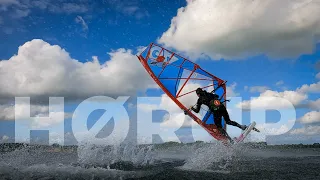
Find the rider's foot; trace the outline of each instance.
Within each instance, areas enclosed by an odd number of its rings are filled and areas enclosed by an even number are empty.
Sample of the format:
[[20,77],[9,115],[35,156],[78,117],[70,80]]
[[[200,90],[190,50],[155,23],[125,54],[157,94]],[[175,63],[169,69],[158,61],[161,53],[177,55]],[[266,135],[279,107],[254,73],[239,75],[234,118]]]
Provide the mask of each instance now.
[[240,125],[240,129],[244,130],[248,127],[246,125]]

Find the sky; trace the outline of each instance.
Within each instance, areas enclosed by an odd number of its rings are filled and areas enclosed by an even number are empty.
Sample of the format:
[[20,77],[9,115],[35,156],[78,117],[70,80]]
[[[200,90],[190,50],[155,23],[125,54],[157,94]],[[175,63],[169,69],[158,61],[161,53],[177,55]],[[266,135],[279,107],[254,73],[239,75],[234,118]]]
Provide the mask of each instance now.
[[[196,140],[213,141],[211,136],[195,124],[186,119],[182,112],[169,100],[153,81],[138,60],[136,56],[153,41],[188,58],[213,74],[227,81],[227,96],[232,99],[228,106],[231,119],[243,124],[248,124],[254,120],[263,133],[252,133],[248,140],[253,141],[266,141],[270,144],[312,143],[319,142],[320,134],[320,43],[320,20],[315,14],[320,14],[320,2],[310,0],[258,0],[254,1],[182,0],[169,1],[143,0],[105,0],[101,1],[77,0],[0,0],[0,142],[13,142],[28,138],[29,130],[33,129],[30,141],[38,143],[47,143],[49,138],[61,143],[61,137],[65,144],[75,144],[98,133],[102,143],[108,140],[115,143],[114,138],[125,139],[137,137],[138,141],[147,141],[154,136],[157,141],[172,141],[191,142]],[[94,96],[105,96],[113,98],[91,102],[82,106],[84,100]],[[238,136],[241,130],[231,127],[227,130],[231,136]],[[49,97],[64,97],[63,104],[53,100],[49,107]],[[16,97],[30,97],[30,107],[27,98],[18,105]],[[118,112],[122,114],[111,119],[109,112]],[[264,117],[261,109],[269,109]],[[97,107],[92,113],[85,110]],[[122,100],[119,96],[127,97],[126,101]],[[258,119],[252,117],[256,112]],[[95,124],[103,127],[101,131]],[[168,111],[171,116],[167,117]]]

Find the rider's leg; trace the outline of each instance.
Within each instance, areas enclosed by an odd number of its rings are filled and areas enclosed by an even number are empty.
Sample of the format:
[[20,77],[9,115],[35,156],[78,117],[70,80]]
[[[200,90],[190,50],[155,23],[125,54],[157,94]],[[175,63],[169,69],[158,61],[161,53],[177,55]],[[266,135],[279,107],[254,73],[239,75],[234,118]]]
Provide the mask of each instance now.
[[240,124],[236,122],[231,120],[227,111],[226,108],[221,108],[220,111],[221,115],[223,116],[225,121],[226,121],[226,124],[238,127],[243,130],[244,130],[248,127],[244,125],[240,125]]
[[231,138],[225,130],[225,128],[224,130],[221,123],[222,117],[220,116],[221,117],[217,116],[219,117],[214,118],[215,125],[216,125],[218,130],[224,135],[232,142],[233,142],[232,138]]

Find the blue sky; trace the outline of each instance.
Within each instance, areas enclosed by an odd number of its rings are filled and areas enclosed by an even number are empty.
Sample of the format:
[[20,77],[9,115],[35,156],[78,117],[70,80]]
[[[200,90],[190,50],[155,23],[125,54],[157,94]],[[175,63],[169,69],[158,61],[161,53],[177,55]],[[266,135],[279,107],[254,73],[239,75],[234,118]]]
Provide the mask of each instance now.
[[[11,29],[10,33],[1,33],[1,41],[7,41],[6,45],[2,43],[0,49],[8,48],[6,51],[1,53],[1,58],[9,58],[17,51],[17,47],[27,41],[37,38],[43,39],[52,44],[58,44],[69,52],[73,58],[83,61],[90,59],[93,54],[103,59],[107,58],[106,53],[113,49],[124,48],[135,48],[139,46],[146,46],[162,34],[170,24],[171,19],[176,13],[177,9],[185,5],[185,1],[180,0],[173,2],[166,1],[162,2],[160,7],[157,1],[126,1],[100,1],[86,6],[86,11],[82,13],[76,12],[61,12],[51,13],[36,7],[32,7],[28,16],[21,19],[13,19],[9,13],[2,13],[3,24],[3,28]],[[76,16],[81,16],[85,21],[88,26],[88,30],[84,30],[81,24],[75,22]],[[64,1],[67,3],[72,3],[72,1]]]
[[[31,63],[35,59],[48,56],[50,60],[55,60],[63,54],[62,49],[69,54],[70,58],[60,59],[75,59],[85,66],[96,56],[101,67],[110,60],[109,68],[118,64],[119,59],[132,58],[138,51],[139,47],[146,46],[151,42],[157,42],[190,58],[206,70],[227,81],[230,88],[230,95],[240,96],[246,101],[253,97],[263,97],[266,90],[285,94],[292,90],[293,95],[303,95],[308,96],[295,103],[296,108],[312,102],[318,103],[312,108],[306,106],[297,109],[297,120],[310,112],[319,112],[319,85],[316,77],[319,72],[315,65],[320,60],[319,27],[314,26],[311,30],[299,29],[293,25],[290,30],[272,24],[268,20],[272,13],[268,12],[256,15],[262,22],[251,21],[252,27],[247,29],[236,17],[233,23],[224,19],[232,15],[223,13],[230,4],[229,0],[219,6],[211,2],[201,1],[201,3],[181,0],[173,1],[137,0],[131,1],[127,0],[121,1],[116,0],[91,2],[86,0],[78,1],[39,1],[11,0],[0,5],[0,63],[7,61],[15,55],[19,54],[17,63],[30,62],[26,65],[0,65],[0,76],[7,79],[20,70],[23,76],[32,81],[38,72],[50,70],[61,63],[50,65],[50,61],[41,65]],[[126,91],[131,97],[127,103],[130,120],[135,121],[136,110],[129,105],[137,103],[135,97],[141,95],[158,96],[164,93],[158,89],[150,88],[148,74],[135,64],[131,66],[122,61],[121,69],[141,84],[128,85],[125,78],[118,83],[112,84],[122,72],[111,73],[111,69],[105,69],[112,75],[106,76],[112,83],[103,84],[105,88],[99,87],[97,91],[89,90],[91,85],[93,90],[99,84],[83,85],[80,80],[74,83],[79,86],[68,89],[42,90],[20,81],[7,80],[3,84],[0,96],[3,100],[2,113],[9,100],[16,95],[31,95],[42,100],[50,95],[64,95],[69,100],[65,106],[65,112],[71,114],[65,121],[65,132],[71,132],[71,116],[80,101],[75,101],[73,95],[79,95],[78,100],[82,100],[89,95],[97,94],[117,96],[118,95],[112,88],[121,91],[124,96]],[[307,127],[318,128],[319,118],[318,114],[313,123],[309,124],[296,123],[295,128],[301,130],[292,136],[292,140],[285,139],[279,143],[313,143],[320,133],[306,134]],[[14,136],[14,120],[7,120],[4,115],[0,121],[0,137],[7,136],[11,138]],[[308,11],[309,5],[289,3],[289,6],[302,6],[296,14],[301,14],[301,18],[309,17],[304,11]],[[261,4],[261,9],[272,7],[275,15],[278,11],[276,7],[283,6],[275,1],[271,0],[269,5]],[[94,112],[89,119],[89,128],[101,116],[101,112]],[[279,114],[270,111],[268,118],[272,122],[278,122]],[[45,42],[51,46],[56,45],[61,49],[52,54],[46,48]],[[40,53],[36,56],[31,55],[37,51],[23,45],[27,42],[31,42]],[[46,82],[61,82],[59,81],[46,81],[46,77],[52,76],[48,73],[44,75],[42,85],[50,87]],[[243,13],[235,16],[251,20],[255,13],[248,18],[245,9]],[[249,119],[249,112],[245,111],[242,116],[243,122],[248,123]],[[307,91],[297,91],[304,85],[308,85]],[[190,128],[180,130],[183,135],[188,134]],[[199,137],[204,137],[209,140],[206,133],[199,132]],[[220,18],[217,24],[211,23],[214,17]],[[320,22],[317,18],[310,20],[310,24]],[[231,27],[234,31],[224,30],[224,25]],[[61,77],[68,77],[68,68]],[[19,46],[23,46],[24,51],[20,55]],[[77,76],[97,77],[88,75],[78,74]],[[9,92],[11,86],[19,88]],[[263,28],[267,29],[266,34],[261,33]],[[314,89],[310,90],[311,84],[316,84]],[[43,114],[48,114],[47,110],[39,111]],[[280,17],[279,21],[285,21],[285,17]],[[163,116],[162,112],[157,112],[159,117]],[[176,29],[176,33],[170,33],[172,29]],[[269,32],[274,32],[274,37],[269,35]],[[39,38],[41,42],[31,41]],[[30,77],[28,71],[34,71]],[[247,11],[252,7],[249,3]],[[198,54],[206,54],[205,58]],[[136,70],[140,73],[132,75]],[[211,6],[211,11],[205,8]],[[237,11],[230,7],[230,11]],[[304,138],[295,138],[294,135]],[[294,13],[289,16],[296,17]],[[85,72],[86,67],[80,71]],[[304,27],[306,24],[298,24]],[[56,70],[53,74],[61,71]],[[221,34],[214,34],[221,31]],[[235,131],[234,136],[239,132]]]

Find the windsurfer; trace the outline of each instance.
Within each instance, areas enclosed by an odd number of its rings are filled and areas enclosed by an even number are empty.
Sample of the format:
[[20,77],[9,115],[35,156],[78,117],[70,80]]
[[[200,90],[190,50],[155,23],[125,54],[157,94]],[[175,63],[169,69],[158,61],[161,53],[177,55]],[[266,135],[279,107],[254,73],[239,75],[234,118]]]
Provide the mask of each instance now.
[[[214,117],[214,122],[217,127],[221,133],[225,135],[231,140],[231,139],[226,132],[222,127],[222,118],[223,116],[226,123],[226,124],[230,125],[235,126],[243,130],[244,130],[248,127],[245,125],[241,125],[238,123],[230,119],[228,112],[225,106],[220,102],[219,97],[217,94],[210,93],[200,88],[199,87],[196,91],[197,96],[199,97],[197,101],[196,107],[191,107],[191,108],[194,112],[199,113],[202,104],[208,106]],[[189,113],[185,110],[185,114]]]

